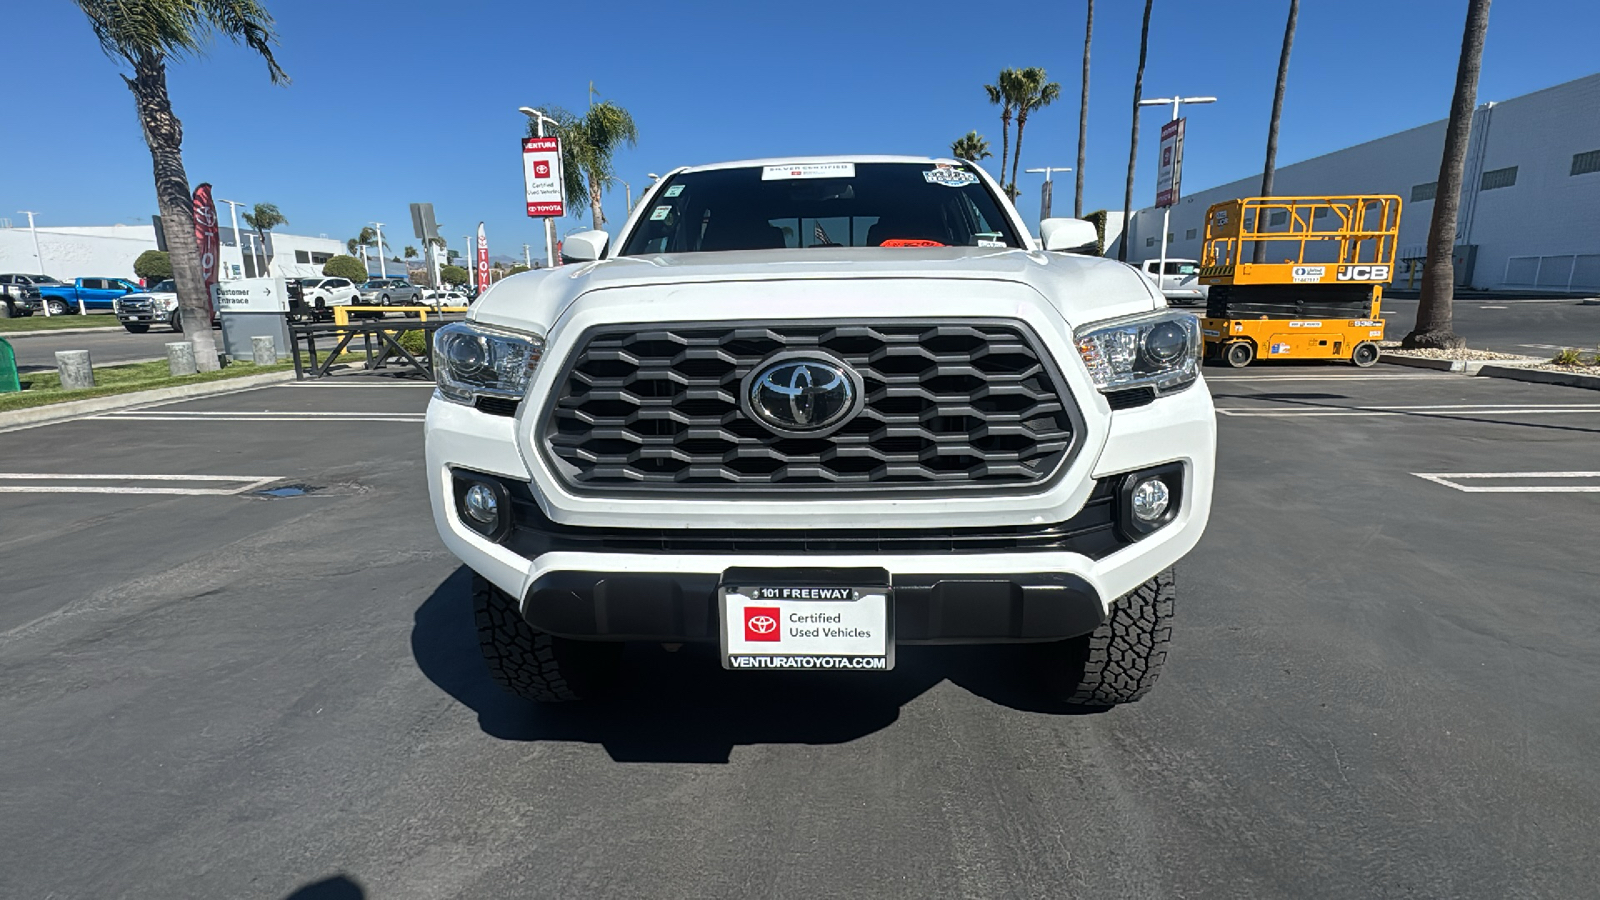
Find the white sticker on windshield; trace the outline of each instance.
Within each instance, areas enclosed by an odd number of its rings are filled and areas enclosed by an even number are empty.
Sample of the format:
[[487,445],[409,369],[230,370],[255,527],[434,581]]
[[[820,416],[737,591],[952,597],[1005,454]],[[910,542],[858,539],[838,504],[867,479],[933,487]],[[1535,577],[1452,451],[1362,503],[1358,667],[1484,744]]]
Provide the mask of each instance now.
[[926,170],[922,173],[927,183],[959,188],[978,182],[978,177],[971,172],[946,166],[941,166],[932,170]]
[[1004,241],[979,238],[976,242],[977,247],[994,248],[1002,248],[1006,246]]
[[855,176],[855,163],[810,163],[808,164],[780,165],[768,165],[763,168],[762,181],[843,177],[850,178]]
[[663,205],[655,208],[652,212],[649,218],[650,221],[660,221],[665,220],[672,210],[673,207],[669,205]]
[[684,189],[684,185],[673,185],[665,191],[664,196],[668,198],[674,198],[680,195]]

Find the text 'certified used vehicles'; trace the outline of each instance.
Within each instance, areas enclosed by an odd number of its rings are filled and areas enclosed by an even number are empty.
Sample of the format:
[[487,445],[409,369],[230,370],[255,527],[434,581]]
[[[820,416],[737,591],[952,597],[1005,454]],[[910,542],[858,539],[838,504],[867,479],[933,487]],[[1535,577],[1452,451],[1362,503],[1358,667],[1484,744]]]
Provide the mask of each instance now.
[[426,419],[427,475],[436,525],[446,545],[477,574],[473,589],[481,646],[495,680],[518,695],[542,701],[588,698],[615,678],[625,641],[712,644],[729,670],[876,671],[893,668],[897,644],[990,643],[1018,645],[1039,666],[1040,686],[1064,703],[1104,707],[1139,699],[1155,682],[1169,648],[1175,591],[1172,568],[1197,542],[1210,515],[1215,443],[1214,409],[1199,370],[1200,332],[1194,316],[1169,310],[1151,282],[1126,264],[1057,252],[1095,242],[1093,227],[1078,220],[1046,219],[1036,241],[988,174],[965,161],[904,157],[833,157],[747,162],[679,169],[652,186],[614,245],[598,230],[566,237],[563,268],[508,277],[482,296],[467,319],[435,334],[436,392]]

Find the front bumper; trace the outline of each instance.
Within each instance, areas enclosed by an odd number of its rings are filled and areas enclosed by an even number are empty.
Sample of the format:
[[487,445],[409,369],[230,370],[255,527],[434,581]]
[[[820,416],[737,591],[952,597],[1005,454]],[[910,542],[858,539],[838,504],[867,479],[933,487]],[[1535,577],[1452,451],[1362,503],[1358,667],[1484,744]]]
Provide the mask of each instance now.
[[[668,642],[716,640],[716,589],[727,569],[883,568],[895,590],[897,643],[989,643],[1070,638],[1095,629],[1116,600],[1186,555],[1198,542],[1210,513],[1216,423],[1203,383],[1144,406],[1111,412],[1100,399],[1089,413],[1097,438],[1079,461],[1086,477],[1041,494],[993,503],[988,515],[968,515],[963,504],[916,501],[928,505],[915,518],[904,515],[912,500],[854,500],[848,516],[815,509],[810,501],[753,501],[742,505],[741,515],[708,508],[693,498],[671,504],[674,514],[572,516],[545,495],[516,442],[521,417],[497,416],[435,398],[427,413],[427,471],[436,527],[449,549],[471,568],[523,602],[524,617],[538,629],[571,637]],[[1116,521],[1088,521],[1103,485],[1123,474],[1171,465],[1181,474],[1177,512],[1161,528],[1134,541],[1107,537]],[[458,505],[457,473],[486,473],[517,490],[517,526],[491,539],[463,523]],[[996,515],[992,506],[1010,507],[1009,515]]]

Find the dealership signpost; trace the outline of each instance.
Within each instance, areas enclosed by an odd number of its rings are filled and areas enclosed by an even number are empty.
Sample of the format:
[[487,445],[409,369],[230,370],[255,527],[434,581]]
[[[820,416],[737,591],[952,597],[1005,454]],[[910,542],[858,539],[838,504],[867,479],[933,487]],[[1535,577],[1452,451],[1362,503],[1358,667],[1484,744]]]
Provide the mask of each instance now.
[[527,211],[527,216],[544,219],[546,246],[546,267],[555,266],[556,243],[554,237],[554,220],[565,215],[564,185],[559,136],[545,137],[544,123],[551,120],[539,111],[528,107],[521,107],[519,111],[535,120],[536,137],[522,139],[522,145]]
[[[1158,289],[1163,288],[1166,272],[1167,240],[1170,221],[1170,208],[1181,198],[1181,174],[1185,124],[1186,120],[1179,117],[1180,104],[1203,104],[1216,102],[1216,97],[1176,97],[1169,98],[1155,98],[1139,101],[1139,106],[1172,106],[1172,119],[1161,128],[1160,161],[1158,170],[1156,204],[1163,209],[1159,263],[1156,279]],[[1124,241],[1128,240],[1125,223]]]
[[484,223],[480,221],[477,232],[476,247],[476,253],[477,289],[480,294],[488,289],[490,285],[489,268],[490,270],[489,260]]

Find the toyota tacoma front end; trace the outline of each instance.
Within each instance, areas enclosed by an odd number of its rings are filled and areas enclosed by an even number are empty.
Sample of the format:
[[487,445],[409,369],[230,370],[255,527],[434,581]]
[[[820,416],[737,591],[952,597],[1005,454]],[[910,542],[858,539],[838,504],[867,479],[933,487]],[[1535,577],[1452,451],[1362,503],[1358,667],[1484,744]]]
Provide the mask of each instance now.
[[1196,545],[1210,512],[1215,419],[1200,372],[1196,319],[1173,311],[1133,268],[1058,251],[1084,244],[1084,222],[1047,219],[1036,242],[988,175],[966,162],[893,156],[744,162],[678,170],[651,188],[613,247],[600,231],[568,238],[569,266],[507,278],[479,300],[468,321],[440,329],[434,341],[438,387],[427,417],[427,467],[435,520],[443,540],[472,570],[482,648],[497,681],[531,700],[575,700],[603,690],[616,672],[624,642],[713,643],[728,669],[891,669],[898,643],[1033,643],[1047,664],[1045,687],[1065,702],[1098,707],[1139,699],[1157,679],[1171,632],[1174,564]]

